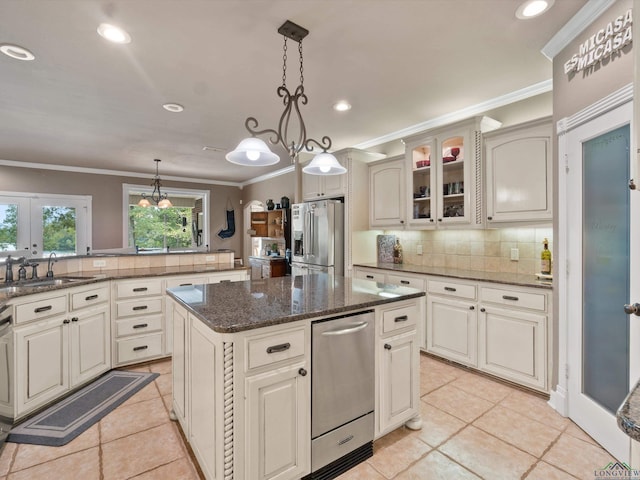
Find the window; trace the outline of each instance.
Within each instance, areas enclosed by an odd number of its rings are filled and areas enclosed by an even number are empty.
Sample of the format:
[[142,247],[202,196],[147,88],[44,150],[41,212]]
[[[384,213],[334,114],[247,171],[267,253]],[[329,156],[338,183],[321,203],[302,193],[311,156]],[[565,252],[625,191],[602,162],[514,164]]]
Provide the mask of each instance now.
[[0,255],[18,254],[33,258],[44,257],[52,253],[62,256],[85,254],[91,245],[91,196],[30,194],[7,192],[0,192]]
[[148,207],[139,207],[138,203],[143,192],[149,197],[152,192],[152,188],[143,186],[123,184],[123,216],[125,224],[123,231],[123,245],[138,251],[189,250],[208,247],[208,214],[207,209],[209,192],[199,190],[162,188],[163,194],[167,193],[173,206],[163,209],[154,206]]

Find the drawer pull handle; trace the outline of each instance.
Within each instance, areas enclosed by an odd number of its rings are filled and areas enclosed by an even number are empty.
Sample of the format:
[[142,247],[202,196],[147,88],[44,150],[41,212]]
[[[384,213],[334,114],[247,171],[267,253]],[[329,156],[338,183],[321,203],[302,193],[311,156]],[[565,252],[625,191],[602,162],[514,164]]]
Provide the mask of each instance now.
[[349,436],[338,442],[338,445],[343,445],[352,440],[354,437],[353,435],[349,435]]
[[98,294],[93,294],[95,295],[90,295],[86,297],[85,296],[85,301],[87,301],[94,300],[98,298]]
[[372,275],[366,275],[366,278],[368,279],[372,279],[375,277]]
[[506,300],[518,301],[520,299],[516,296],[504,295],[501,297]]
[[194,284],[190,283],[183,283],[178,286],[191,286]]
[[146,345],[142,346],[138,346],[133,348],[133,351],[139,351],[147,349],[149,347]]
[[394,321],[397,323],[406,321],[408,320],[408,316],[406,315],[402,315],[404,316],[395,317]]
[[287,343],[277,345],[268,347],[266,350],[268,354],[275,353],[277,353],[285,351],[289,349],[291,345],[287,341]]
[[410,284],[410,281],[406,280],[401,280],[400,283],[402,284],[406,284],[406,285]]
[[136,287],[138,288],[133,288],[133,292],[144,292],[148,290],[148,288],[146,287]]
[[34,309],[34,313],[40,313],[51,310],[52,309],[52,305],[49,305],[40,307]]
[[146,305],[143,305],[139,306],[134,306],[132,310],[136,311],[143,310],[147,309],[149,307]]
[[143,323],[141,324],[137,324],[132,327],[134,329],[144,328],[148,327],[148,323]]
[[456,288],[452,287],[445,286],[444,289],[445,291],[456,292],[457,290]]

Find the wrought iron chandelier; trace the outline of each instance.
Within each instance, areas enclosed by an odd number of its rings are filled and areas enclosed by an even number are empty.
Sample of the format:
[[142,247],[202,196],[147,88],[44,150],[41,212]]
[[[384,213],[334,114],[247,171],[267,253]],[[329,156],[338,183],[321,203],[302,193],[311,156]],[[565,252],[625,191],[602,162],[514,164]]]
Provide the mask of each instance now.
[[167,193],[161,194],[161,183],[159,175],[158,170],[160,159],[153,159],[156,163],[156,173],[153,180],[151,184],[154,188],[152,193],[148,199],[145,193],[142,193],[142,197],[138,203],[138,206],[143,207],[150,207],[151,203],[149,199],[153,200],[159,208],[168,208],[173,206],[169,199]]
[[[248,117],[245,122],[245,127],[252,136],[241,141],[237,148],[226,155],[228,161],[239,165],[256,166],[272,165],[279,162],[279,156],[271,151],[265,142],[256,135],[270,134],[269,142],[274,145],[279,144],[288,151],[292,162],[296,162],[299,154],[302,149],[312,152],[315,144],[324,151],[315,156],[309,164],[301,170],[306,173],[316,175],[329,175],[344,174],[346,170],[328,150],[332,144],[331,139],[327,136],[323,136],[320,142],[311,138],[307,138],[306,127],[300,111],[300,104],[304,105],[308,102],[308,98],[304,91],[302,40],[309,34],[308,30],[288,20],[277,31],[284,37],[283,56],[283,66],[282,85],[277,88],[277,95],[281,98],[285,107],[278,124],[278,130],[272,129],[258,130],[258,120],[254,117]],[[300,83],[292,94],[286,84],[287,38],[298,42],[300,70]],[[292,116],[296,118],[298,123],[298,136],[294,139],[289,137]]]

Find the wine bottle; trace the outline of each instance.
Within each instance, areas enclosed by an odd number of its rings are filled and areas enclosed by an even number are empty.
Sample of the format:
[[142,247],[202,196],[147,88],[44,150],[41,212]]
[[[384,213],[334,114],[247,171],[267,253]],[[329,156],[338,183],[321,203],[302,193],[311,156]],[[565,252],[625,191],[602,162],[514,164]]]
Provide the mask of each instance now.
[[394,245],[393,252],[393,256],[394,264],[402,264],[403,262],[403,251],[402,247],[399,242],[399,239],[396,239],[396,244]]
[[546,237],[543,242],[543,249],[541,253],[541,273],[549,275],[551,274],[552,256],[551,252],[548,248],[548,240]]

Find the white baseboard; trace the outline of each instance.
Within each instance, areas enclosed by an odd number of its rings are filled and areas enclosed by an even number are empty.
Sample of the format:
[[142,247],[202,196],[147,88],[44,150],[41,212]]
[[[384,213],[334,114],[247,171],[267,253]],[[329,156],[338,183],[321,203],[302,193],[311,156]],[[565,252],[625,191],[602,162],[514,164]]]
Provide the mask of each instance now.
[[550,397],[548,404],[555,410],[564,417],[568,417],[568,404],[567,393],[566,389],[558,385],[557,385],[555,390],[551,390]]

